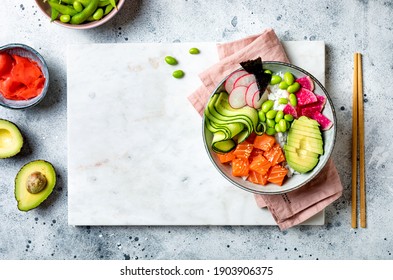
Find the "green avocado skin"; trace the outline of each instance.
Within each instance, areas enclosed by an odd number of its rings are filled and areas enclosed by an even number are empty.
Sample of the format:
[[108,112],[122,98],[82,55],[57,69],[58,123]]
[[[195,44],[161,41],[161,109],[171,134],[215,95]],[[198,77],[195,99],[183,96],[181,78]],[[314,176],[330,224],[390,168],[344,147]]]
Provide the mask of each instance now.
[[311,119],[302,116],[300,119],[294,121],[288,134],[286,145],[284,147],[284,152],[288,165],[296,171],[300,173],[306,173],[315,168],[319,161],[319,156],[323,154],[323,141],[321,132],[318,123]]
[[17,125],[10,121],[4,119],[0,119],[0,159],[4,159],[12,157],[18,154],[21,150],[24,144],[24,140],[22,135]]
[[[52,164],[47,161],[43,160],[36,160],[30,162],[26,164],[20,169],[15,178],[15,198],[17,202],[17,206],[20,211],[29,211],[39,206],[42,202],[46,200],[52,192],[56,184],[56,172]],[[45,188],[40,192],[36,194],[32,194],[27,191],[27,179],[33,172],[40,172],[45,176],[47,180],[47,184]]]

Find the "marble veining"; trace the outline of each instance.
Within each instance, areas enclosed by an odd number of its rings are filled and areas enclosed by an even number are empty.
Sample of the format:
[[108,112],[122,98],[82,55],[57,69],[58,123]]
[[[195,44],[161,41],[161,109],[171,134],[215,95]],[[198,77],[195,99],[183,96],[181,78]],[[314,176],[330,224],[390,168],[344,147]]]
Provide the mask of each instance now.
[[[95,44],[69,46],[67,55],[68,107],[68,182],[69,197],[68,220],[70,225],[268,225],[275,224],[268,210],[257,208],[252,194],[234,187],[223,178],[212,165],[203,147],[200,117],[192,107],[187,98],[192,88],[196,89],[200,83],[197,74],[218,60],[215,43],[177,43],[171,44]],[[285,47],[292,62],[312,72],[324,83],[324,42],[285,42]],[[177,58],[180,63],[176,66],[167,65],[163,59],[167,54]],[[170,74],[176,69],[183,69],[187,75],[181,80],[174,79]],[[322,212],[307,223],[311,224],[323,224],[324,216]],[[188,49],[197,46],[202,52],[197,56],[188,55]]]

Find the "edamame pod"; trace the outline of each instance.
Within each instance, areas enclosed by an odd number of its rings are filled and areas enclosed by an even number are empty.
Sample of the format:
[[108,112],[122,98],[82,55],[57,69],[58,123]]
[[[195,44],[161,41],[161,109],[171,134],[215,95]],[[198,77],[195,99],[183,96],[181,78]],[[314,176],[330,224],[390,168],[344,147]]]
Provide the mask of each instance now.
[[102,8],[98,8],[94,13],[92,16],[93,16],[94,20],[99,20],[103,17],[104,13],[103,9]]
[[74,1],[73,5],[74,9],[78,12],[81,12],[83,10],[83,6],[82,6],[81,2],[77,1]]
[[112,5],[107,5],[105,9],[104,14],[105,15],[109,14],[114,8]]
[[277,124],[279,123],[275,124],[274,128],[276,132],[284,132],[280,130],[282,129],[281,128],[279,124]]
[[60,21],[64,23],[68,23],[69,22],[71,18],[70,15],[61,15],[60,17]]
[[96,10],[98,6],[99,0],[91,0],[89,4],[81,12],[76,14],[77,15],[72,16],[70,23],[73,24],[80,24],[87,20],[89,17],[93,15]]
[[64,15],[68,15],[73,16],[79,13],[72,7],[65,5],[60,4],[54,1],[49,1],[48,3],[51,7],[53,9],[57,10],[60,14]]
[[263,71],[265,72],[263,73],[266,73],[272,75],[272,71],[267,69]]

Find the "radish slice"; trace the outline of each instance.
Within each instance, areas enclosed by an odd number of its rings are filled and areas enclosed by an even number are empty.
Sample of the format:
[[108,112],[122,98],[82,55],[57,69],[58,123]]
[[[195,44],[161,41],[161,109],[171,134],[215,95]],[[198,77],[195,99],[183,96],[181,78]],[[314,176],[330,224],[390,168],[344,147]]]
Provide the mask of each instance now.
[[256,109],[260,109],[263,103],[267,100],[268,100],[268,95],[269,93],[267,88],[261,97],[259,97],[259,91],[254,94],[253,99],[253,104],[252,102],[254,108]]
[[248,86],[246,94],[246,104],[251,107],[253,107],[253,99],[254,95],[258,90],[258,94],[259,92],[258,87],[256,82],[252,83]]
[[245,95],[247,91],[247,87],[245,86],[240,86],[235,88],[234,88],[229,95],[229,103],[232,108],[241,108],[245,106],[246,105],[245,96]]
[[252,74],[249,74],[242,76],[238,78],[235,82],[233,87],[235,88],[239,86],[244,86],[248,87],[249,86],[254,82],[256,82],[255,76]]
[[225,89],[228,94],[233,90],[233,87],[236,80],[240,77],[249,74],[244,70],[234,71],[231,75],[229,75],[224,84]]

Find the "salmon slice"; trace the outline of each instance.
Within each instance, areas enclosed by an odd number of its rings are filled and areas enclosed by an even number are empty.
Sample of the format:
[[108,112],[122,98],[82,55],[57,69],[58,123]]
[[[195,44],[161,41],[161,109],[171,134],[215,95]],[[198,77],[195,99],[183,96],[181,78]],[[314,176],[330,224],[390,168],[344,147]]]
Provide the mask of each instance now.
[[272,183],[282,186],[284,180],[286,175],[287,175],[288,171],[287,169],[279,165],[275,165],[270,169],[267,180]]
[[232,160],[236,158],[236,157],[233,150],[232,151],[227,153],[223,154],[216,153],[220,162],[223,163],[228,163],[232,161]]
[[249,172],[249,163],[247,158],[235,158],[232,162],[232,175],[237,177],[241,177],[248,176]]
[[272,165],[271,164],[264,156],[260,155],[259,155],[255,157],[254,158],[250,165],[250,170],[252,170],[259,173],[259,174],[264,175],[268,173],[269,169]]
[[235,156],[238,158],[244,158],[248,159],[253,149],[253,144],[249,143],[245,141],[239,144],[238,144],[234,151]]
[[271,166],[277,165],[277,164],[282,162],[285,161],[285,157],[283,152],[279,144],[276,143],[270,150],[263,153],[264,157],[273,165]]
[[249,175],[247,179],[249,181],[256,184],[265,185],[267,184],[267,174],[263,175],[255,171],[251,170],[249,171]]
[[266,132],[265,134],[256,136],[256,137],[254,141],[254,147],[260,149],[264,151],[269,151],[273,146],[275,144],[275,140],[274,136],[267,135]]

